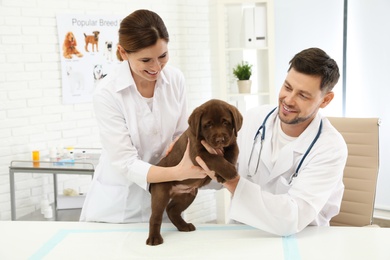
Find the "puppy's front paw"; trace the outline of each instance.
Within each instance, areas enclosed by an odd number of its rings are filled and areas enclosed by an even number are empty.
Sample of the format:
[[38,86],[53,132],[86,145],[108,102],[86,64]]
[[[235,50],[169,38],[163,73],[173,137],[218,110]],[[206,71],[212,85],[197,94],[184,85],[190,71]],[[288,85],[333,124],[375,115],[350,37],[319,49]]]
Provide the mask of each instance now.
[[226,180],[222,177],[220,175],[216,175],[216,178],[219,183],[224,183]]
[[237,177],[238,174],[236,172],[234,175],[230,176],[225,176],[223,177],[217,174],[215,175],[218,182],[220,183],[224,183],[229,180],[234,179],[236,177]]
[[226,181],[231,180],[237,177],[238,175],[238,174],[236,171],[235,173],[227,178],[226,177]]
[[153,236],[149,236],[147,240],[146,239],[146,244],[149,245],[153,246],[162,244],[163,243],[163,239],[161,235],[159,234],[160,235]]
[[178,227],[178,230],[184,232],[190,232],[196,230],[195,226],[191,223],[187,223],[186,225],[181,225],[183,226]]

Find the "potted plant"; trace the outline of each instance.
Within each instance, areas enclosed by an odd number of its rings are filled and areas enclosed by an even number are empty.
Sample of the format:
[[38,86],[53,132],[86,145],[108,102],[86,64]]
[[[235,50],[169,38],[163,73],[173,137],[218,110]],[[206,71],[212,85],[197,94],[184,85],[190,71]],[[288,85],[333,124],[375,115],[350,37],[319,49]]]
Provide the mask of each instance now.
[[239,93],[250,93],[251,86],[251,82],[250,78],[252,74],[252,66],[254,65],[251,65],[247,62],[242,61],[242,62],[236,65],[233,69],[233,75],[237,78],[237,82],[239,91]]

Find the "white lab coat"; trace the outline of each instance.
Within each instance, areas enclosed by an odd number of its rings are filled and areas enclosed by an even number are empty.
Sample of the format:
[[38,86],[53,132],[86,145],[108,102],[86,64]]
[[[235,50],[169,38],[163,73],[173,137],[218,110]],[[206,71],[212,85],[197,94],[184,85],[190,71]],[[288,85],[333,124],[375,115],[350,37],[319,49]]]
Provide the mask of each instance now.
[[116,223],[133,222],[149,222],[151,198],[148,190],[147,173],[151,165],[159,162],[169,144],[187,128],[187,113],[184,77],[180,71],[168,65],[164,67],[156,83],[153,101],[153,107],[152,112],[144,99],[137,90],[127,62],[122,62],[117,69],[104,78],[93,98],[95,115],[98,123],[102,148],[102,153],[82,210],[80,221],[91,221]]
[[[347,156],[347,146],[340,133],[331,125],[329,121],[318,113],[306,130],[296,139],[282,148],[274,165],[271,164],[272,148],[271,142],[272,131],[277,114],[277,109],[268,119],[266,125],[266,132],[260,162],[257,173],[251,178],[247,177],[248,169],[248,162],[253,143],[253,137],[266,116],[274,108],[269,106],[263,106],[250,110],[244,118],[243,126],[239,133],[238,139],[240,151],[238,168],[241,177],[231,202],[230,215],[232,219],[278,235],[288,235],[296,233],[309,225],[327,226],[331,218],[339,213],[340,205],[344,190],[342,179]],[[293,179],[291,185],[288,184],[290,177],[295,171],[303,155],[317,134],[322,117],[323,124],[322,131],[318,140],[304,161],[297,177]],[[257,161],[260,144],[255,146],[251,164],[252,172]]]

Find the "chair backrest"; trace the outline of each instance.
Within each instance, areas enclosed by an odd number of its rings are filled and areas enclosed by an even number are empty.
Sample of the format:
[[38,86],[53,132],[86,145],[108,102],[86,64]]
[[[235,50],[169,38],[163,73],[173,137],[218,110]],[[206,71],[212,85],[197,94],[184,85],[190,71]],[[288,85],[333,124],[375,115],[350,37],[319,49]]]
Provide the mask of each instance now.
[[330,225],[335,226],[362,226],[371,225],[373,216],[377,179],[379,168],[379,118],[348,118],[328,117],[331,123],[343,136],[348,146],[348,156],[343,178],[345,189],[339,214],[331,219]]

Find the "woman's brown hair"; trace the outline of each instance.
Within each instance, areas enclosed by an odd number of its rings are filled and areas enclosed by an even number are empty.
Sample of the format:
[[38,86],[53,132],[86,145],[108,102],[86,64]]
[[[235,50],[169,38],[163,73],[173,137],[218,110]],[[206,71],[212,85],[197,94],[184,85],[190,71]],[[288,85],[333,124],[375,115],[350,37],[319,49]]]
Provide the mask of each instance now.
[[[135,11],[122,20],[120,25],[119,32],[119,40],[118,44],[122,46],[122,47],[127,53],[136,52],[140,50],[154,45],[159,39],[163,39],[167,42],[169,42],[169,35],[166,27],[163,21],[159,15],[154,12],[143,9]],[[116,53],[118,60],[123,61],[118,49]]]

